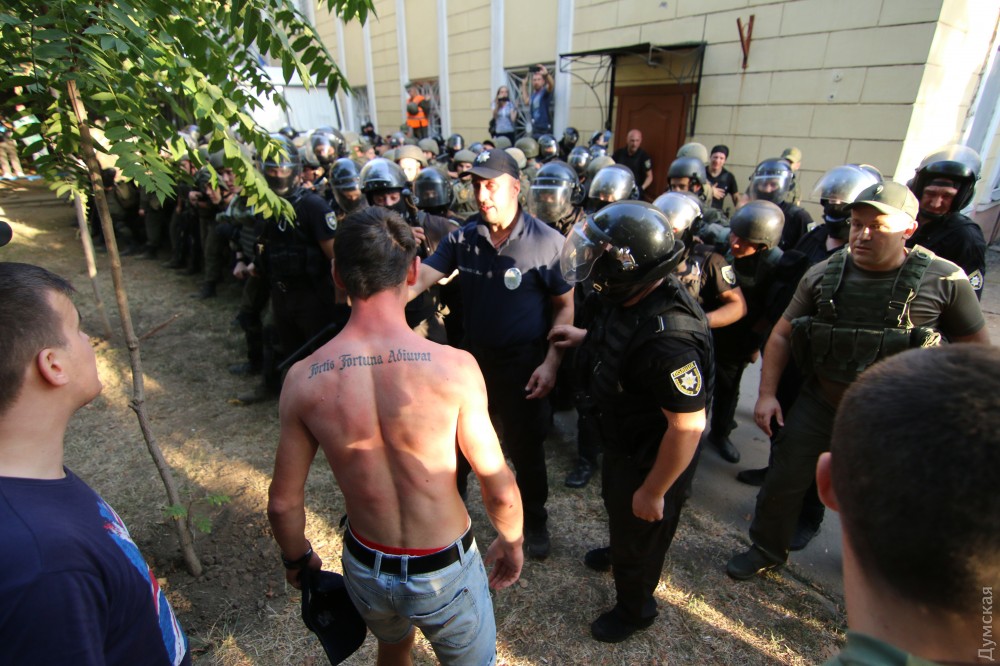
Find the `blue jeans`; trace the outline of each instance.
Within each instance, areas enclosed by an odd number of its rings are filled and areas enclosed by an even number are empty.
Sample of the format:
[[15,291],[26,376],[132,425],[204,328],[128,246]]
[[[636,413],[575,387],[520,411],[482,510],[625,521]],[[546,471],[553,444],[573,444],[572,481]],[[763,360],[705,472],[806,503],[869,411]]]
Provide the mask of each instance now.
[[[349,595],[370,629],[379,641],[396,644],[406,638],[413,626],[419,627],[432,646],[440,664],[457,664],[473,666],[493,666],[496,656],[496,627],[486,572],[477,547],[475,542],[460,560],[444,568],[427,574],[411,575],[404,573],[397,576],[379,571],[382,558],[391,557],[375,550],[376,564],[371,568],[360,562],[345,547],[342,557],[342,566]],[[461,551],[461,539],[455,542]]]

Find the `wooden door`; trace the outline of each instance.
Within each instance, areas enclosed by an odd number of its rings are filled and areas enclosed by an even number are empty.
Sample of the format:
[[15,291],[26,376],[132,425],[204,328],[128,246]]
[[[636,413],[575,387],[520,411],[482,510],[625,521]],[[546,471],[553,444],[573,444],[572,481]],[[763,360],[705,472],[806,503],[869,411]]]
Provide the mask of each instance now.
[[653,165],[653,182],[644,195],[647,200],[651,201],[667,190],[667,169],[676,156],[677,150],[685,142],[686,130],[686,117],[694,87],[689,85],[656,85],[652,86],[620,87],[614,90],[617,111],[613,140],[613,150],[626,146],[627,133],[633,129],[641,130],[643,137],[641,147],[650,155]]

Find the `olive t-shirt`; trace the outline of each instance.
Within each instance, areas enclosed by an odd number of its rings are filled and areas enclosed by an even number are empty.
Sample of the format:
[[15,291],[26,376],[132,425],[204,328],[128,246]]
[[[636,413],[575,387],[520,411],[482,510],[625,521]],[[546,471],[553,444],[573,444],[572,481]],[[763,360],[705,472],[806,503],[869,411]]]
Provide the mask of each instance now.
[[[973,334],[985,326],[985,320],[974,291],[964,271],[952,262],[935,257],[924,274],[918,291],[910,306],[910,320],[914,326],[931,326],[950,339]],[[825,260],[811,267],[804,275],[791,302],[783,314],[786,320],[791,321],[798,317],[816,314],[817,306],[821,299],[821,282],[829,260]],[[879,282],[894,281],[899,270],[878,273],[856,267],[847,249],[848,254],[840,290],[853,283],[875,284]],[[881,322],[884,312],[873,313],[873,322]]]

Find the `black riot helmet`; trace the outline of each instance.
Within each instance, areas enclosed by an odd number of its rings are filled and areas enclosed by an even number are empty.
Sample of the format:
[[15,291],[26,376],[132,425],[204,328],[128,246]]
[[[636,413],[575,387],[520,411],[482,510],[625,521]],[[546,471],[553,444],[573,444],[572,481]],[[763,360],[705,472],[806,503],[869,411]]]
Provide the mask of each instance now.
[[571,150],[567,158],[567,162],[576,172],[578,177],[584,177],[588,165],[593,159],[587,148],[578,145]]
[[321,165],[327,168],[338,158],[347,156],[347,147],[342,135],[331,127],[331,133],[315,131],[310,138],[310,146],[317,159]]
[[453,155],[464,148],[465,144],[463,136],[456,133],[449,136],[445,142],[445,147],[448,152]]
[[550,225],[554,225],[569,216],[572,212],[574,203],[578,200],[581,187],[575,171],[565,162],[554,160],[543,165],[539,170],[529,190],[529,207],[533,214]]
[[575,225],[564,243],[560,259],[560,267],[565,278],[572,283],[589,280],[600,297],[614,303],[624,303],[635,296],[650,284],[669,275],[683,258],[685,248],[683,242],[675,238],[669,222],[663,214],[649,203],[631,200],[613,203]]
[[406,177],[401,167],[386,158],[375,158],[367,163],[361,170],[360,175],[361,190],[365,195],[369,204],[374,206],[374,195],[392,192],[401,192],[400,202],[387,207],[405,215],[407,211],[405,200],[407,196],[403,191],[407,186]]
[[538,156],[539,152],[539,147],[537,141],[532,137],[525,136],[515,142],[515,146],[522,151],[527,159],[532,159]]
[[453,197],[453,189],[450,179],[437,169],[431,168],[422,170],[417,176],[413,183],[413,195],[415,204],[420,210],[424,210],[434,214],[445,214],[450,207]]
[[561,142],[560,142],[565,150],[572,150],[577,144],[579,140],[579,132],[573,127],[568,127],[564,130]]
[[694,231],[703,215],[702,207],[697,196],[689,192],[666,192],[653,201],[652,205],[660,211],[667,219],[675,236],[683,241],[689,252],[693,244]]
[[761,245],[768,249],[777,248],[780,241],[784,224],[784,214],[778,206],[770,201],[756,200],[743,205],[735,211],[730,221],[730,230],[732,234],[747,241]]
[[667,172],[668,182],[672,178],[689,178],[688,190],[703,199],[706,197],[706,186],[708,182],[708,178],[704,162],[696,157],[687,156],[676,158],[670,165]]
[[608,130],[597,130],[592,135],[589,142],[589,146],[601,145],[600,146],[606,147],[610,144],[611,132]]
[[340,208],[348,214],[364,207],[366,201],[361,192],[360,177],[360,172],[356,162],[349,158],[340,158],[333,163],[328,179],[332,186],[333,195]]
[[[918,167],[910,188],[919,201],[922,197],[924,188],[937,180],[944,184],[949,181],[958,191],[953,201],[949,212],[957,212],[966,207],[973,198],[975,185],[980,176],[982,162],[979,154],[967,146],[955,144],[944,147],[925,157]],[[928,215],[923,210],[921,215]]]
[[266,153],[267,157],[261,159],[261,169],[270,188],[279,196],[286,197],[297,187],[301,176],[301,159],[298,151],[293,142],[283,135],[275,133],[270,136],[272,142],[278,144],[278,148],[271,147]]
[[586,168],[586,175],[588,179],[592,179],[600,170],[607,166],[615,164],[614,160],[610,156],[604,155],[599,157],[592,157]]
[[589,147],[589,152],[592,158],[595,159],[607,156],[607,150],[606,146],[595,144]]
[[788,193],[792,188],[794,180],[794,174],[788,162],[782,159],[770,158],[759,163],[751,177],[751,181],[749,193],[751,200],[758,200],[767,201],[779,204],[785,200]]
[[285,126],[277,132],[283,135],[287,138],[291,140],[295,139],[299,136],[299,132],[290,126]]
[[831,169],[822,176],[814,188],[813,197],[819,199],[822,206],[824,223],[831,237],[842,240],[847,240],[849,236],[851,215],[848,207],[862,191],[881,181],[872,172],[857,165],[841,165]]
[[612,164],[599,170],[591,180],[588,195],[591,209],[596,211],[611,203],[631,199],[637,198],[638,193],[633,172],[626,165]]
[[485,150],[485,146],[480,142],[473,142],[468,148],[468,150],[478,155]]
[[559,153],[558,143],[554,136],[550,134],[545,134],[538,138],[539,155],[539,159],[544,162],[557,158]]

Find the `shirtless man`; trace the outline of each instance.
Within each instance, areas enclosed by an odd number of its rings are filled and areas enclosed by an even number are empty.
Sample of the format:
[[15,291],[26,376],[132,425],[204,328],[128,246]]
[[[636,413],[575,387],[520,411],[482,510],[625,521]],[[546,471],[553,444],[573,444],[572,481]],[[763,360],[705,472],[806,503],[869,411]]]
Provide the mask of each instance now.
[[488,585],[499,590],[517,581],[523,563],[522,507],[513,474],[507,466],[488,415],[485,383],[475,361],[469,353],[425,340],[411,331],[404,317],[408,286],[415,283],[419,266],[412,230],[398,214],[375,206],[347,218],[337,233],[334,278],[354,302],[350,320],[339,335],[289,371],[280,400],[281,432],[268,508],[273,534],[280,547],[290,583],[299,588],[299,569],[322,567],[305,536],[304,485],[313,457],[321,446],[344,496],[349,520],[342,563],[349,594],[379,643],[378,664],[409,664],[415,625],[421,628],[442,664],[493,664],[495,659],[496,629],[485,569],[470,531],[470,519],[456,487],[457,443],[480,481],[485,508],[499,535],[486,552],[485,562],[492,565]]

